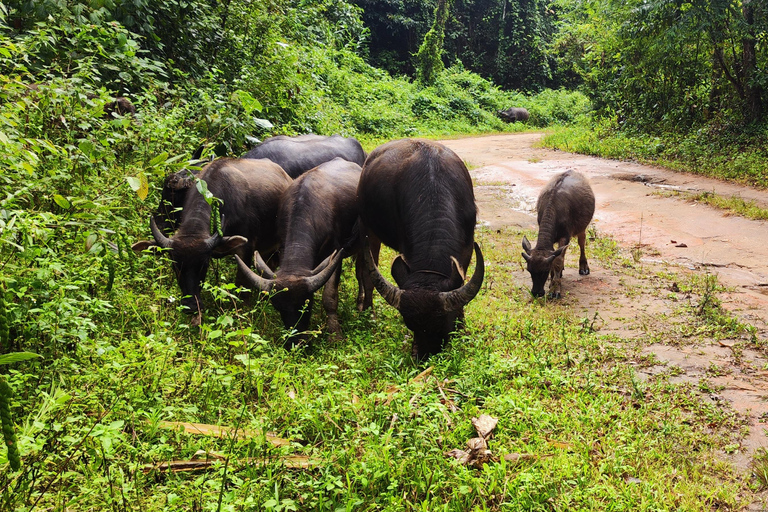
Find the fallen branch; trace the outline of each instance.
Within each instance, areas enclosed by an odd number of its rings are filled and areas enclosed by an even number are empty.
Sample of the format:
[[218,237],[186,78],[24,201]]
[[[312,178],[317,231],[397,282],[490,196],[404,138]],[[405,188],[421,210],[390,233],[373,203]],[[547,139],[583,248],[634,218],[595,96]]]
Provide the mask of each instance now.
[[257,437],[264,435],[267,441],[274,446],[286,446],[290,444],[289,440],[278,437],[272,433],[246,429],[240,429],[236,432],[232,427],[212,425],[208,424],[185,422],[160,421],[157,427],[168,429],[183,429],[186,433],[196,435],[205,435],[220,438],[225,438],[234,435],[239,438],[248,438]]
[[[212,458],[205,460],[178,460],[165,462],[158,464],[150,464],[146,465],[142,468],[142,472],[147,473],[153,471],[178,473],[185,472],[190,472],[205,471],[218,462],[222,462],[220,458]],[[287,456],[277,459],[284,463],[285,467],[292,469],[308,469],[318,465],[320,461],[304,456],[295,456]],[[242,466],[251,465],[265,465],[273,461],[260,458],[246,458],[248,459],[234,461]]]

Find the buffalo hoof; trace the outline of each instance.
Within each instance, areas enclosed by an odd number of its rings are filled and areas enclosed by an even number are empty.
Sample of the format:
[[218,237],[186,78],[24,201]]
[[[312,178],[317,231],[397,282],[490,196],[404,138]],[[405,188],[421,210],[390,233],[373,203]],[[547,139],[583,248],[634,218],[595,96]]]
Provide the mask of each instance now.
[[329,316],[327,320],[326,326],[331,335],[333,339],[338,340],[342,339],[342,331],[339,323],[336,317]]
[[580,275],[589,275],[590,273],[589,267],[585,269],[580,269],[579,272]]
[[548,294],[548,298],[551,299],[560,299],[561,297],[561,293],[559,292],[552,292]]

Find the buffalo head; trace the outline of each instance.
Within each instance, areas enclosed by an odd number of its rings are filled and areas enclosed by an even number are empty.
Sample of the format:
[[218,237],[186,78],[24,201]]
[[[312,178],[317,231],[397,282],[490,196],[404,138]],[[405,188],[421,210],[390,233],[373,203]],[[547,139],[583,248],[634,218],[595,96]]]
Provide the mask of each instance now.
[[193,324],[199,323],[199,315],[202,310],[200,292],[211,258],[224,256],[230,254],[248,241],[244,236],[222,236],[215,234],[207,238],[202,238],[198,236],[181,236],[167,237],[158,227],[153,217],[150,217],[150,225],[154,240],[137,242],[132,246],[133,250],[139,252],[149,248],[165,249],[171,260],[174,271],[183,296],[181,303],[190,314],[198,315]]
[[[406,325],[414,333],[413,352],[416,359],[420,360],[438,352],[450,337],[450,333],[455,330],[457,320],[463,319],[463,309],[479,292],[484,276],[484,261],[479,245],[474,243],[476,258],[475,272],[469,282],[455,289],[448,291],[440,291],[434,286],[415,285],[413,277],[416,272],[412,272],[401,255],[397,257],[392,267],[392,275],[403,288],[391,284],[381,275],[373,260],[370,250],[366,245],[364,253],[366,265],[376,288],[388,303],[400,312]],[[463,282],[464,273],[455,258],[452,258],[453,276],[443,276],[433,273],[437,278]],[[432,271],[416,271],[424,274]]]
[[235,256],[239,269],[246,280],[254,289],[268,293],[275,292],[271,297],[271,302],[280,315],[286,329],[294,329],[298,333],[289,337],[285,344],[291,346],[305,338],[304,332],[308,330],[313,302],[314,293],[326,283],[338,268],[345,255],[343,251],[335,251],[306,276],[294,275],[287,275],[279,270],[275,275],[263,261],[258,252],[254,254],[255,262],[263,276],[257,274],[250,269],[239,256]]
[[531,276],[532,280],[532,287],[531,292],[534,297],[542,297],[546,294],[544,288],[551,271],[555,259],[564,254],[568,246],[566,245],[560,247],[556,250],[548,250],[534,249],[524,235],[522,243],[524,251],[522,255],[527,263],[527,269]]

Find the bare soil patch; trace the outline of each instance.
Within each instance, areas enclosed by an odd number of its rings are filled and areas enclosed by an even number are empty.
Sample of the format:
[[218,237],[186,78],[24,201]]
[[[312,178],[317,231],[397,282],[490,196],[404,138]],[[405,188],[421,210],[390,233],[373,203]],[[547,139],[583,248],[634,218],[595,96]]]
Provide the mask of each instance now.
[[[637,373],[646,378],[673,369],[672,381],[700,387],[708,397],[743,414],[750,430],[730,456],[738,468],[747,469],[752,453],[759,448],[768,448],[768,356],[743,339],[715,340],[685,334],[686,309],[702,298],[686,296],[676,290],[675,276],[713,273],[728,291],[718,294],[724,308],[743,322],[755,327],[757,339],[768,342],[768,222],[729,216],[711,207],[653,193],[660,189],[715,193],[722,196],[737,196],[768,209],[768,192],[761,190],[649,166],[589,157],[536,147],[541,133],[524,133],[442,141],[469,165],[475,186],[480,222],[492,229],[536,230],[535,203],[539,190],[554,175],[572,168],[590,178],[597,202],[593,231],[599,236],[608,235],[635,259],[631,269],[590,261],[591,275],[579,277],[576,256],[568,254],[562,286],[566,296],[557,307],[568,307],[602,333],[615,335],[617,339],[639,341]],[[520,261],[507,263],[520,287],[530,287],[530,279]],[[513,236],[508,242],[520,247],[521,239]]]

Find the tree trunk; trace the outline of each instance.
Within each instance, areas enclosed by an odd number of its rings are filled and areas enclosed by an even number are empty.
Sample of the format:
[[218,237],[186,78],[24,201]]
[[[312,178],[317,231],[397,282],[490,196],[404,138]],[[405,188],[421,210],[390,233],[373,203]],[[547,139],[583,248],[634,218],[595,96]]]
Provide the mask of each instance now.
[[742,41],[742,62],[744,93],[744,100],[743,111],[746,122],[757,122],[761,121],[764,113],[763,102],[763,92],[762,88],[756,81],[757,65],[756,38],[754,34],[754,8],[752,4],[752,0],[744,0],[742,11],[746,27],[746,31]]

